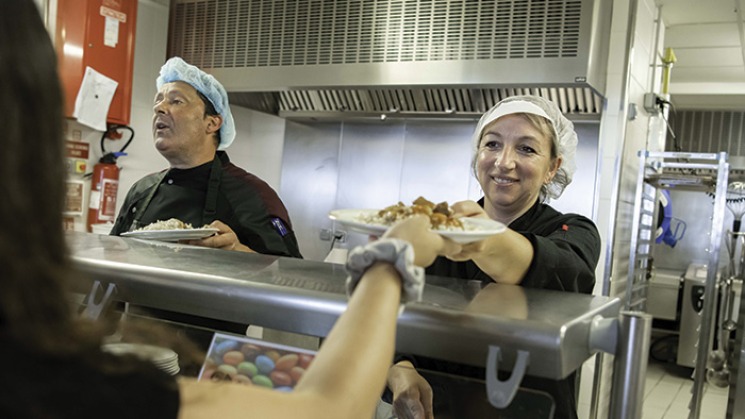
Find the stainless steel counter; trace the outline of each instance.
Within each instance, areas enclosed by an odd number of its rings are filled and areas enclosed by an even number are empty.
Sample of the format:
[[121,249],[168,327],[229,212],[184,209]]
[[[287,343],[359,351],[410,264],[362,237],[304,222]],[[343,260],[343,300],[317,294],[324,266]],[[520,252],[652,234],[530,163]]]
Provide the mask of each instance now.
[[[86,290],[94,280],[117,285],[117,300],[204,317],[256,325],[316,336],[325,336],[346,306],[344,288],[345,272],[343,266],[288,258],[208,249],[190,246],[74,232],[66,235],[75,266],[83,273],[78,290]],[[448,278],[428,276],[423,301],[407,304],[398,322],[397,351],[485,367],[489,345],[499,346],[502,355],[501,366],[509,368],[514,363],[518,349],[530,353],[527,374],[556,379],[566,377],[593,354],[589,341],[592,320],[597,317],[618,318],[621,305],[619,299],[491,284],[481,290],[479,284]]]

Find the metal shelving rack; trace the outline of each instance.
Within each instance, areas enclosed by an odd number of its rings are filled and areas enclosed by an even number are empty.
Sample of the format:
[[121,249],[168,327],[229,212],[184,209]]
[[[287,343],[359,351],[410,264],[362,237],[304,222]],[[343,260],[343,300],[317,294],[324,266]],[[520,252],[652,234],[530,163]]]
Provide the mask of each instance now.
[[624,310],[639,311],[645,312],[649,279],[648,273],[651,268],[651,254],[654,243],[655,213],[658,189],[672,189],[703,192],[714,195],[714,206],[709,237],[707,273],[702,314],[702,321],[698,339],[698,345],[690,408],[689,419],[697,419],[700,414],[703,391],[706,377],[706,362],[713,336],[712,322],[716,305],[716,282],[723,228],[729,168],[726,152],[713,153],[654,152],[643,150],[638,152],[639,166],[634,205],[629,261],[629,267]]

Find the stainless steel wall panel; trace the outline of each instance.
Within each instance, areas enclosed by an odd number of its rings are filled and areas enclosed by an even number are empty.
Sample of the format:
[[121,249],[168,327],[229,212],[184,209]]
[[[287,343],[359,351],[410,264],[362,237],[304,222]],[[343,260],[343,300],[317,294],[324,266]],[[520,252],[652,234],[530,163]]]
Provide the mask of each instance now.
[[[342,139],[339,157],[339,175],[335,208],[381,208],[396,202],[400,199],[400,187],[405,134],[405,125],[401,123],[374,125],[346,123],[342,125]],[[368,237],[355,233],[348,235],[347,247],[367,243]]]
[[327,218],[328,210],[335,208],[339,170],[339,153],[341,138],[341,126],[337,124],[319,124],[307,125],[287,121],[285,132],[285,142],[282,160],[282,170],[280,194],[293,222],[293,227],[300,245],[301,252],[306,259],[322,260],[330,250],[330,242],[319,240],[320,229],[332,229],[332,221]]
[[471,137],[475,124],[468,122],[425,122],[420,121],[407,123],[403,158],[401,168],[400,200],[407,204],[421,195],[434,202],[448,201],[450,203],[467,199],[469,183],[472,173],[470,169],[471,154]]
[[400,123],[382,125],[348,124],[343,124],[343,137],[339,157],[339,166],[340,172],[336,204],[343,208],[375,208],[397,202],[400,196],[399,187],[401,180],[401,171],[404,149],[405,125]]

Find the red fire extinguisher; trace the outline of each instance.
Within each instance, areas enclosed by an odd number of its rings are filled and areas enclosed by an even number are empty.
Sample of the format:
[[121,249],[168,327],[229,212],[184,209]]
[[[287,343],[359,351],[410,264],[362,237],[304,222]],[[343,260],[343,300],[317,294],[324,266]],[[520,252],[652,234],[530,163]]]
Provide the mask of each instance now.
[[119,169],[116,163],[116,158],[127,153],[116,152],[105,154],[94,167],[91,182],[91,188],[87,224],[87,231],[92,232],[91,224],[95,224],[113,222],[115,217],[117,196],[119,179]]
[[[92,232],[92,225],[95,224],[112,222],[115,220],[117,195],[119,180],[119,168],[116,163],[118,158],[126,154],[124,151],[131,141],[134,136],[134,132],[130,127],[122,125],[114,125],[101,137],[101,148],[103,155],[95,165],[92,173],[91,182],[91,190],[89,202],[89,207],[87,219],[87,231]],[[131,132],[131,136],[122,149],[118,152],[106,152],[104,148],[104,138],[117,138],[117,134],[115,130],[119,128],[123,128],[127,129]],[[122,136],[119,133],[118,138]]]

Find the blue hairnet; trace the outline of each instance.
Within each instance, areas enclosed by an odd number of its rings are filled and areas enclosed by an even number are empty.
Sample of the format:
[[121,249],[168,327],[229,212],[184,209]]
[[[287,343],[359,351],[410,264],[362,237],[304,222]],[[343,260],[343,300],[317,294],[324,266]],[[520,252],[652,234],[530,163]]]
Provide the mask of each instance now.
[[217,112],[223,119],[221,127],[219,131],[219,141],[218,150],[224,150],[233,142],[236,133],[235,126],[228,100],[227,93],[222,84],[211,75],[203,71],[197,67],[189,64],[179,57],[170,58],[161,68],[160,74],[156,81],[156,86],[158,90],[166,83],[181,81],[189,84],[206,97],[212,104]]

